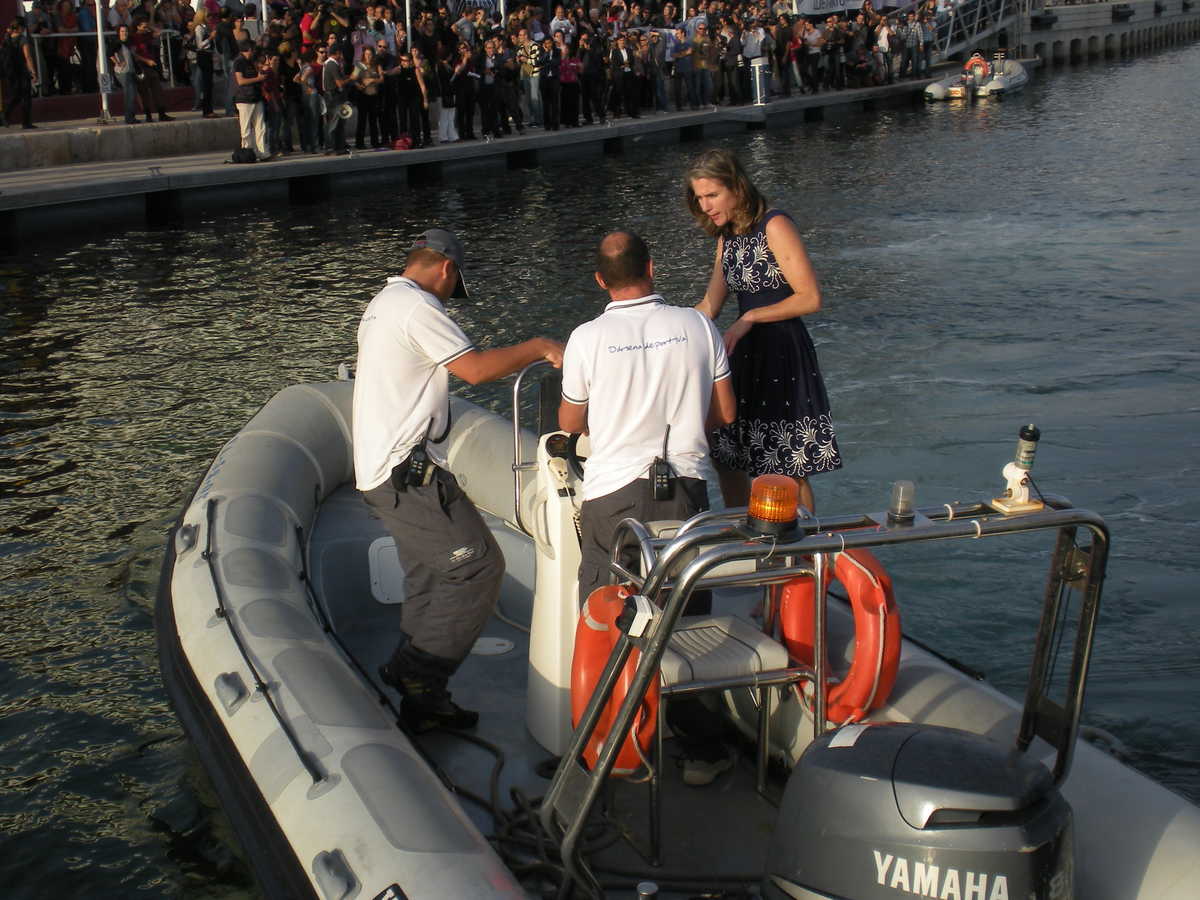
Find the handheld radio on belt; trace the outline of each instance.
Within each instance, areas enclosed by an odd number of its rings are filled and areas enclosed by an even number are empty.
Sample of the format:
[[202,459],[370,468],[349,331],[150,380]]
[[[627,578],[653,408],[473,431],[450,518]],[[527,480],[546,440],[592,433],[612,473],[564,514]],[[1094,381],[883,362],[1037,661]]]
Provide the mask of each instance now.
[[661,456],[654,459],[650,469],[650,476],[652,495],[653,500],[659,501],[672,499],[674,493],[675,481],[674,473],[668,462],[668,445],[670,429],[669,424],[667,427]]
[[419,487],[428,485],[431,481],[436,467],[429,458],[427,447],[434,420],[432,416],[421,441],[412,450],[405,465],[402,480],[403,489],[409,487]]

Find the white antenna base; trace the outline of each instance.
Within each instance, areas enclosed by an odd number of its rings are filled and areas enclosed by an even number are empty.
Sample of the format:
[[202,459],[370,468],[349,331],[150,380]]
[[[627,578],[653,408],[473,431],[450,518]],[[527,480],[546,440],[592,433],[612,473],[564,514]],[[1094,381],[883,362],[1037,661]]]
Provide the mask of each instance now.
[[990,505],[999,512],[1009,515],[1039,511],[1044,509],[1044,502],[1037,500],[1019,500],[1009,497],[998,497],[991,500]]
[[1044,502],[1030,498],[1028,471],[1014,462],[1010,462],[1004,468],[1002,473],[1007,480],[1007,489],[1004,496],[993,498],[990,506],[1007,515],[1037,511],[1044,509]]

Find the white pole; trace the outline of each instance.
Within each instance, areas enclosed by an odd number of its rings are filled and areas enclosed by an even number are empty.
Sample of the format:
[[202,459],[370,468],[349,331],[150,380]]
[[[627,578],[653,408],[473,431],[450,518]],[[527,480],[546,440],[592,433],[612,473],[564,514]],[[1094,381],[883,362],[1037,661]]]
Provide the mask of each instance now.
[[111,88],[111,76],[108,69],[108,60],[104,37],[104,29],[106,16],[105,5],[101,0],[96,3],[96,19],[98,58],[98,81],[100,89],[101,105],[101,110],[98,122],[102,124],[110,124],[113,120],[109,110],[108,93]]
[[410,53],[413,46],[411,19],[411,0],[405,0],[405,13],[406,35],[407,46],[405,49]]
[[506,0],[500,0],[500,22],[502,27],[506,28],[507,24],[507,19]]

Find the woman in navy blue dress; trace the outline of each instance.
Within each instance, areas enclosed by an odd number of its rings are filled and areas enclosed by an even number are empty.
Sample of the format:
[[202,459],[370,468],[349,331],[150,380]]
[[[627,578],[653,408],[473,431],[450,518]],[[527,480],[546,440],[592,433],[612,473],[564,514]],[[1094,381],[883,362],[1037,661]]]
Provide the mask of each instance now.
[[749,477],[767,473],[791,475],[800,487],[800,502],[810,510],[815,509],[808,476],[841,468],[842,463],[814,345],[801,317],[821,309],[821,293],[797,227],[787,214],[770,206],[746,175],[735,155],[716,149],[703,154],[686,173],[686,200],[690,211],[707,233],[717,238],[715,265],[704,298],[696,307],[715,321],[730,293],[736,294],[739,316],[724,334],[738,405],[738,420],[712,434],[711,449],[727,505],[740,507],[748,502]]

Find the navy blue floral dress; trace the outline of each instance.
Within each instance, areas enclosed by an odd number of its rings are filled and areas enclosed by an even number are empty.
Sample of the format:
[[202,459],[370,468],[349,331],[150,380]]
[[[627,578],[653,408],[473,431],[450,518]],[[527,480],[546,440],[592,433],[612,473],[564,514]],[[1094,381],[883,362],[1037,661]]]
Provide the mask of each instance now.
[[[842,462],[830,416],[829,402],[811,338],[800,317],[777,322],[755,324],[736,345],[730,360],[734,390],[738,401],[738,419],[714,432],[711,457],[727,468],[748,472],[751,477],[768,473],[802,477],[841,468]],[[767,243],[766,222],[784,212],[770,209],[748,234],[725,237],[720,265],[729,290],[736,294],[740,315],[753,308],[774,304],[793,293]]]

